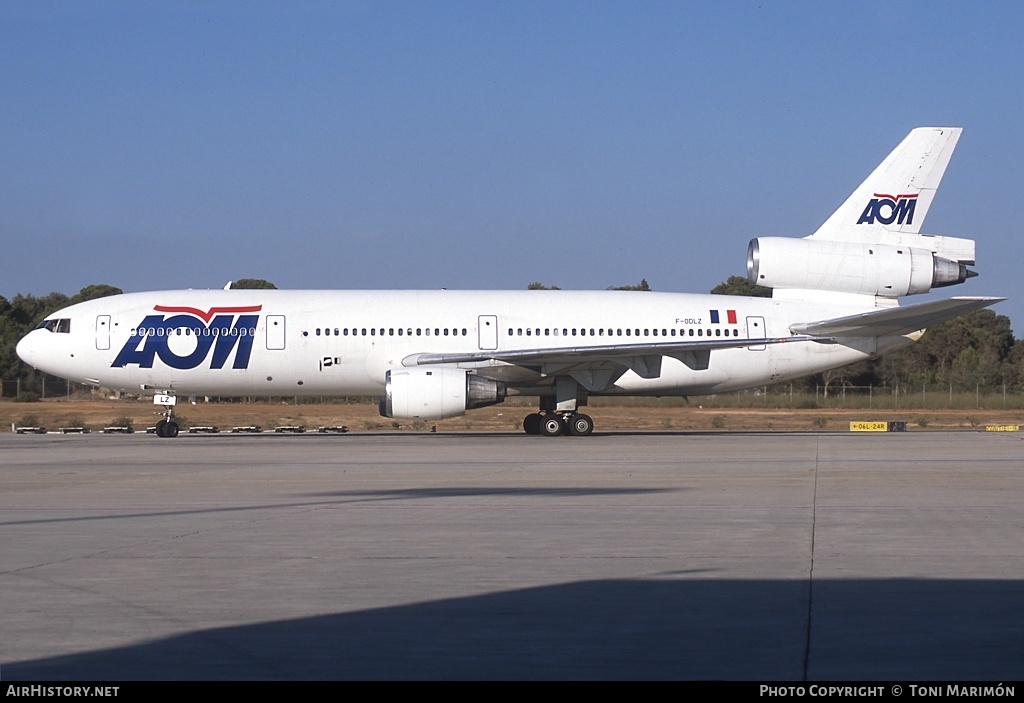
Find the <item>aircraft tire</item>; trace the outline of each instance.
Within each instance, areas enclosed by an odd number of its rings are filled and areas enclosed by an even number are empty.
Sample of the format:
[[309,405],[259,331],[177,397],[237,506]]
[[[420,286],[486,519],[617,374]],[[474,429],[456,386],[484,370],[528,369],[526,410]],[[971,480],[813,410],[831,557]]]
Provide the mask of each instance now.
[[566,429],[566,425],[563,419],[558,414],[550,414],[543,416],[540,429],[543,435],[551,437],[559,436],[565,433]]
[[575,436],[585,436],[589,435],[593,432],[594,426],[592,418],[585,414],[574,414],[568,422],[568,428],[570,433]]
[[523,422],[523,429],[526,434],[533,435],[539,435],[541,432],[541,428],[542,416],[538,413],[532,413],[527,415]]
[[162,438],[166,436],[167,420],[161,419],[156,423],[155,428],[155,433],[157,436]]
[[164,429],[164,437],[170,438],[174,438],[178,436],[179,432],[179,426],[174,422],[172,421],[167,423]]

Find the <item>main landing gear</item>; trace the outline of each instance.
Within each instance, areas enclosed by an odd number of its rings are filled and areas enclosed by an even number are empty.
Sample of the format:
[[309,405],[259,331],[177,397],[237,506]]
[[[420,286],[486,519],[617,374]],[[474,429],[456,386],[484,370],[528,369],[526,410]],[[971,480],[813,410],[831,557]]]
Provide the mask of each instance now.
[[552,437],[567,434],[577,436],[584,436],[592,434],[594,427],[593,421],[588,415],[578,412],[579,407],[586,405],[586,393],[571,376],[556,376],[552,385],[553,394],[540,397],[540,412],[528,415],[523,422],[523,429],[528,434],[538,434]]
[[523,429],[527,434],[536,435],[543,435],[552,437],[567,434],[575,436],[585,436],[593,433],[594,425],[592,418],[585,414],[573,412],[558,413],[553,411],[544,413],[531,413],[523,420]]

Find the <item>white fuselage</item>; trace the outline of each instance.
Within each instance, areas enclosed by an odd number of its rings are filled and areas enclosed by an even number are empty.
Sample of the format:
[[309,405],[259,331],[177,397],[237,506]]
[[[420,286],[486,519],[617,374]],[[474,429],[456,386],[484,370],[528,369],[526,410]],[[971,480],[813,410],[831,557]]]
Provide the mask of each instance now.
[[[366,291],[191,290],[127,294],[80,303],[50,316],[69,320],[65,330],[36,329],[19,344],[18,355],[39,369],[79,382],[137,394],[142,391],[205,395],[380,395],[384,390],[386,372],[414,364],[416,355],[708,340],[725,337],[745,339],[789,337],[791,323],[863,313],[866,308],[758,298],[623,291]],[[901,336],[857,339],[829,345],[811,341],[713,350],[707,368],[697,369],[666,355],[656,377],[627,370],[604,388],[591,388],[591,395],[709,394],[775,383],[854,362],[912,341]],[[494,360],[460,365],[507,384],[510,393],[545,394],[545,378],[558,373],[557,364],[514,365]]]

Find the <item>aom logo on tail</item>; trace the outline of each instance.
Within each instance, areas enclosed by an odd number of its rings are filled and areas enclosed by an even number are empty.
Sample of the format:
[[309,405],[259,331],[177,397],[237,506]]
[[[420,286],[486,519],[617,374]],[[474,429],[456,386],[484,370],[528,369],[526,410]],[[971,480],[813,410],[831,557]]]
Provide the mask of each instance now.
[[215,307],[204,311],[196,308],[164,306],[156,305],[153,309],[159,313],[173,313],[169,316],[161,314],[145,316],[120,351],[110,367],[123,367],[136,364],[141,368],[152,368],[155,356],[168,366],[177,369],[194,369],[202,365],[212,354],[209,369],[222,369],[233,351],[234,356],[231,368],[244,370],[248,366],[259,317],[258,313],[263,306]]
[[895,222],[900,225],[913,223],[914,210],[916,205],[918,194],[908,194],[892,195],[875,193],[874,198],[870,200],[856,224],[875,224],[876,220],[882,224],[889,225]]

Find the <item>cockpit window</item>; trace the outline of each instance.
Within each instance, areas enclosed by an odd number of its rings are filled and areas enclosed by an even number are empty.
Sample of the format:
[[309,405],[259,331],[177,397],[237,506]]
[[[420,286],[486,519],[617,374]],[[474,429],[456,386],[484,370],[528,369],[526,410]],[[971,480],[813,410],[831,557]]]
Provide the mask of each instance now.
[[70,333],[70,319],[66,318],[60,319],[50,319],[44,320],[38,324],[36,329],[46,329],[51,332],[60,333]]

